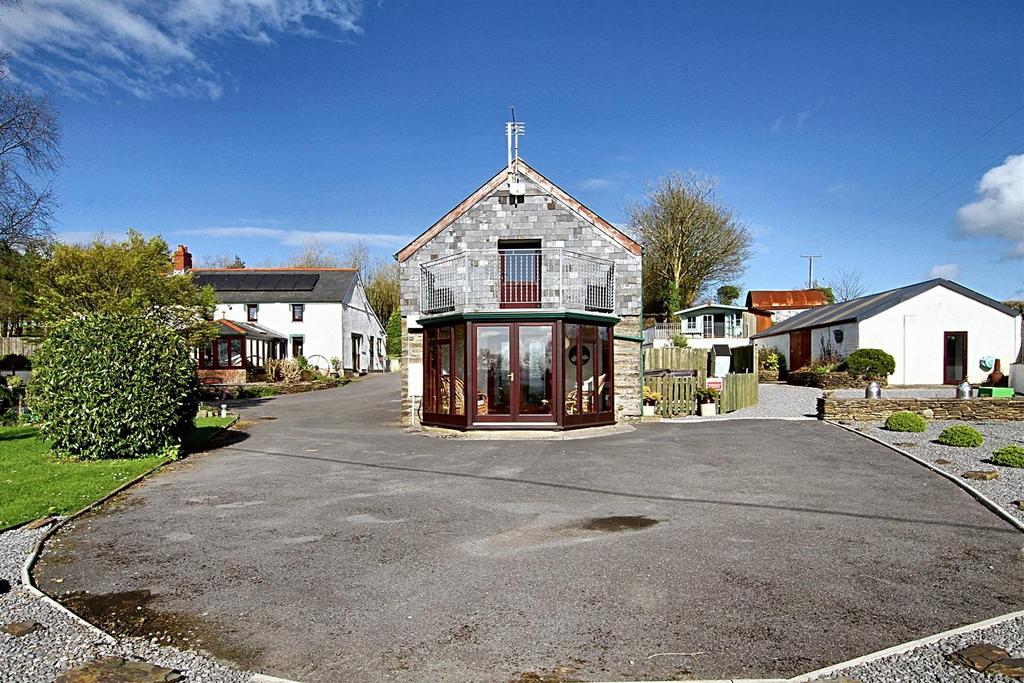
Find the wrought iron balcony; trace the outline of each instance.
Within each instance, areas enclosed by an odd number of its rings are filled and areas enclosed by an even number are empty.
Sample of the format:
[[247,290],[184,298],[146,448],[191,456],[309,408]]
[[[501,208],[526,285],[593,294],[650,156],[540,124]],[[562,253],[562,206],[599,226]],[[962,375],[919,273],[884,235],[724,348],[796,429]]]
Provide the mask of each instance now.
[[427,315],[455,312],[534,308],[551,309],[570,309],[604,312],[612,312],[615,307],[615,265],[613,261],[558,248],[467,250],[423,264],[420,271],[420,312]]

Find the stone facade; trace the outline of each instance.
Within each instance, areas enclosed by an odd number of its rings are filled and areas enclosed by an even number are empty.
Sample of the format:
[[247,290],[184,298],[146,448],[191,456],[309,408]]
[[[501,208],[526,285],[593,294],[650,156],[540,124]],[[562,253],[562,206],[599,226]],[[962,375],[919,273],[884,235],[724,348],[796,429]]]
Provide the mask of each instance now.
[[[512,205],[506,189],[498,188],[483,198],[400,264],[401,276],[401,307],[403,323],[403,425],[417,424],[416,408],[420,399],[410,395],[410,387],[419,387],[420,381],[410,378],[410,372],[422,372],[423,338],[416,321],[420,316],[421,265],[466,251],[472,254],[469,266],[475,272],[491,272],[493,277],[472,283],[477,299],[490,300],[490,305],[478,310],[498,310],[498,267],[487,270],[488,260],[497,265],[498,240],[539,240],[543,249],[564,249],[612,261],[615,265],[615,297],[613,314],[620,319],[613,332],[618,337],[642,337],[641,255],[633,253],[584,216],[528,178],[524,178],[527,192],[521,204]],[[614,343],[615,363],[615,402],[617,419],[634,419],[640,416],[640,341],[617,338]],[[559,279],[546,277],[542,281],[541,299],[545,309],[557,308]]]
[[819,373],[812,370],[791,371],[787,375],[786,382],[791,385],[812,387],[827,390],[850,388],[866,388],[871,381],[876,381],[883,386],[887,384],[887,377],[867,378],[839,371],[824,373]]
[[1024,400],[1007,398],[984,398],[962,399],[949,398],[901,399],[839,399],[827,394],[818,400],[818,418],[841,422],[872,421],[885,420],[892,412],[907,411],[918,413],[927,419],[942,420],[963,420],[967,421],[988,420],[1024,421]]
[[246,369],[200,369],[197,371],[200,382],[206,383],[229,384],[246,384]]

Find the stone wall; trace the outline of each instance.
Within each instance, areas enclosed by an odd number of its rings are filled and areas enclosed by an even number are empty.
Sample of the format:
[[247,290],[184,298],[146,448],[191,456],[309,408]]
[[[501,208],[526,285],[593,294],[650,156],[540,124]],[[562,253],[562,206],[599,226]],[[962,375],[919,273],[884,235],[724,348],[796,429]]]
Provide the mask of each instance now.
[[[641,412],[641,376],[640,372],[641,342],[622,339],[614,339],[614,395],[616,419],[629,421],[639,419]],[[623,317],[613,330],[613,334],[638,337],[642,335],[640,316]]]
[[984,398],[962,399],[949,398],[853,399],[838,399],[827,394],[818,400],[818,418],[822,419],[845,422],[885,420],[892,412],[908,411],[920,414],[927,419],[942,420],[993,420],[1024,421],[1024,400],[1007,398]]
[[198,369],[198,374],[199,380],[203,383],[236,384],[242,384],[246,383],[246,369]]

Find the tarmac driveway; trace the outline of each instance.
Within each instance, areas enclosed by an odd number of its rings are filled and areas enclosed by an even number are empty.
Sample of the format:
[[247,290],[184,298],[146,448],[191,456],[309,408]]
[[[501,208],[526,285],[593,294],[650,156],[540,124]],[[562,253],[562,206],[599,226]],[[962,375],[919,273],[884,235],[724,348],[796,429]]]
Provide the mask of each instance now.
[[576,441],[468,441],[406,434],[398,426],[398,377],[379,376],[336,390],[275,398],[244,410],[249,438],[179,463],[61,534],[36,573],[44,590],[67,598],[90,617],[126,633],[168,634],[176,644],[200,646],[247,667],[305,681],[439,681],[580,680],[792,675],[928,634],[1024,607],[1022,536],[946,480],[866,439],[818,422],[744,421],[644,426],[632,433]]

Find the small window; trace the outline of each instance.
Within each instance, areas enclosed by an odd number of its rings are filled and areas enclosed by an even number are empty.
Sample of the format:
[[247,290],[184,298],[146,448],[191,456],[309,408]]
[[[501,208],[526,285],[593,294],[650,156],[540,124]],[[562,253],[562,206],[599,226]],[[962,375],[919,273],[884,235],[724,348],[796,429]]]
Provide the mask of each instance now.
[[252,322],[256,322],[258,319],[258,304],[246,304],[247,321]]
[[292,321],[297,322],[302,322],[304,314],[304,304],[293,304],[291,308],[292,308]]
[[688,330],[697,330],[697,322],[695,316],[691,316],[686,318],[686,326]]

